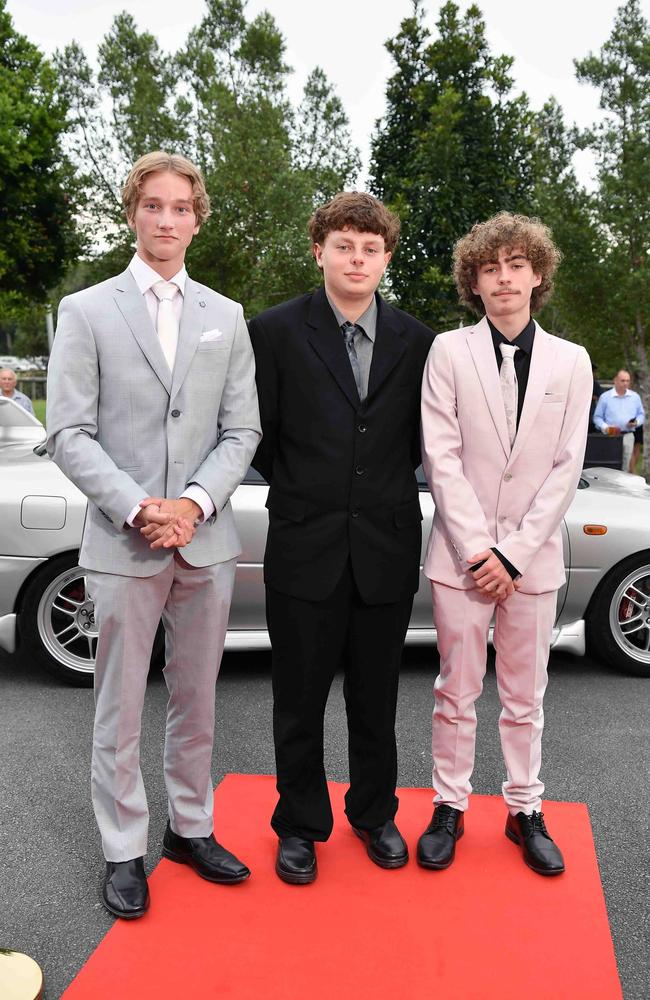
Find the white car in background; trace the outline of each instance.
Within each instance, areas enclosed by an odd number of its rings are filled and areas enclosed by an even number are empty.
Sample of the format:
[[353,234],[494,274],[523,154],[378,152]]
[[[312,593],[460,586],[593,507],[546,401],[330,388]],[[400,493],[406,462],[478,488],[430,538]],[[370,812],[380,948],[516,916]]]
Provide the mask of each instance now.
[[[27,668],[34,661],[61,679],[77,685],[92,684],[97,636],[92,602],[86,598],[84,573],[77,562],[87,500],[48,457],[44,449],[45,431],[40,423],[11,400],[0,397],[0,647],[11,653],[18,649]],[[562,525],[567,583],[558,594],[557,614],[552,648],[583,655],[586,647],[618,671],[650,676],[650,488],[640,476],[598,468],[585,470],[573,502]],[[267,530],[266,484],[253,469],[231,498],[243,546],[239,560],[226,649],[268,649],[262,564]],[[415,599],[407,640],[411,644],[434,644],[436,636],[432,621],[429,583],[423,576]],[[433,501],[422,479],[420,497],[423,514],[423,555],[433,515]],[[153,657],[161,655],[162,643],[158,641]]]

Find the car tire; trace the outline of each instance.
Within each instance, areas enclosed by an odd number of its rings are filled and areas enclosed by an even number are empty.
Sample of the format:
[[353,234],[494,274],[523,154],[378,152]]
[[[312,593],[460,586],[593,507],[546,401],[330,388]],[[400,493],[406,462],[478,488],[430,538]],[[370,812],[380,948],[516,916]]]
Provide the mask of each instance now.
[[[85,571],[79,567],[76,553],[69,553],[49,560],[29,580],[22,599],[19,617],[19,628],[21,653],[34,661],[58,679],[79,687],[93,686],[97,632],[94,620],[94,605],[86,596],[85,583]],[[152,665],[164,660],[164,631],[159,626],[152,653]]]
[[606,663],[625,673],[650,677],[650,551],[645,551],[625,559],[611,570],[599,586],[587,612],[586,629],[587,641],[590,651]]

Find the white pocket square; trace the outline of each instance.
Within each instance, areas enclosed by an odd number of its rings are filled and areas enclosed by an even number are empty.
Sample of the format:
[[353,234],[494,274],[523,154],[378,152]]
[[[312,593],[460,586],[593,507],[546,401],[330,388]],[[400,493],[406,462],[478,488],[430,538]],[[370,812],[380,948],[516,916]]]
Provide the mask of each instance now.
[[200,341],[201,343],[213,341],[218,339],[223,336],[223,331],[216,328],[212,330],[205,331],[201,334]]

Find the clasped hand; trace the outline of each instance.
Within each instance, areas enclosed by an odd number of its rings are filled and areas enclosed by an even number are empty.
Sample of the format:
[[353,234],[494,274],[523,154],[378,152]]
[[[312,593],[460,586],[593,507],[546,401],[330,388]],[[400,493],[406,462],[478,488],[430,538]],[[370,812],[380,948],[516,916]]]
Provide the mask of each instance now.
[[470,566],[483,561],[483,565],[473,572],[472,575],[477,584],[478,588],[488,595],[501,601],[510,596],[518,587],[503,564],[492,550],[486,550],[469,558]]
[[134,522],[140,529],[141,534],[149,541],[150,546],[153,550],[161,548],[180,548],[189,544],[196,530],[194,522],[201,513],[201,508],[192,500],[186,497],[175,499],[155,497],[149,497],[141,502],[141,510]]

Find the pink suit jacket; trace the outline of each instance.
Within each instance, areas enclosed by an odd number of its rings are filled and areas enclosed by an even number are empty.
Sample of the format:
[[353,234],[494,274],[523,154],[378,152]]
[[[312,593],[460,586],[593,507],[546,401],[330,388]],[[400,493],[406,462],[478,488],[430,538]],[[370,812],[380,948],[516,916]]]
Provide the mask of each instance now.
[[494,546],[521,572],[519,588],[523,593],[536,594],[558,589],[565,581],[560,524],[576,490],[584,455],[593,382],[589,356],[583,347],[547,334],[537,323],[525,400],[516,437],[511,450],[492,337],[486,317],[476,325],[439,334],[435,339],[424,371],[422,393],[422,462],[436,508],[423,571],[430,579],[455,588],[470,589],[475,585],[468,570],[470,557]]

